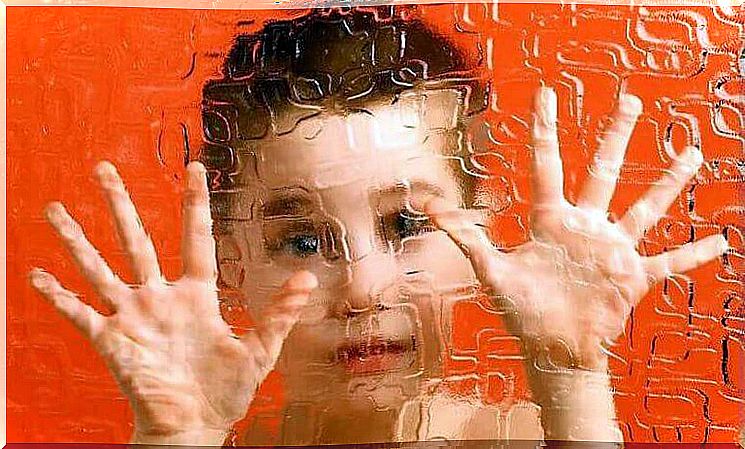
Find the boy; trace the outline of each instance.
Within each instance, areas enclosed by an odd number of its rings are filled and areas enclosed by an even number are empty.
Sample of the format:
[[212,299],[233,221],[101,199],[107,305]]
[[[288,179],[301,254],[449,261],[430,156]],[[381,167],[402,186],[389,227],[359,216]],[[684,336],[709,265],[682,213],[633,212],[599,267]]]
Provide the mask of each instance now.
[[[381,21],[371,13],[355,9],[316,12],[292,21],[271,23],[255,36],[239,36],[226,64],[223,78],[205,85],[203,118],[205,141],[201,161],[188,164],[184,202],[183,277],[170,283],[161,276],[154,249],[112,164],[101,163],[95,171],[108,199],[135,276],[135,285],[125,285],[107,266],[60,203],[50,204],[46,215],[89,280],[116,312],[105,318],[62,287],[50,274],[34,269],[30,281],[94,343],[130,399],[135,415],[134,443],[221,445],[231,425],[243,416],[262,380],[275,366],[284,374],[287,403],[282,445],[441,439],[516,438],[497,410],[445,397],[437,388],[442,375],[441,357],[452,321],[448,306],[464,296],[464,286],[477,285],[490,295],[511,333],[521,339],[527,371],[545,439],[620,442],[607,370],[608,347],[623,330],[631,309],[656,281],[710,261],[727,250],[726,241],[717,235],[659,256],[640,257],[634,244],[662,215],[703,161],[699,150],[688,147],[659,182],[615,224],[606,215],[631,132],[643,106],[638,98],[621,94],[613,121],[600,145],[576,205],[565,200],[556,126],[556,95],[546,87],[536,93],[532,128],[533,190],[529,241],[506,252],[495,249],[472,209],[474,163],[463,140],[464,125],[477,100],[479,88],[462,80],[465,63],[453,46],[416,21],[393,17]],[[218,271],[221,285],[238,292],[257,324],[240,337],[233,335],[218,310]],[[526,420],[524,435],[538,439],[540,429]],[[261,442],[261,435],[248,435],[247,442]]]

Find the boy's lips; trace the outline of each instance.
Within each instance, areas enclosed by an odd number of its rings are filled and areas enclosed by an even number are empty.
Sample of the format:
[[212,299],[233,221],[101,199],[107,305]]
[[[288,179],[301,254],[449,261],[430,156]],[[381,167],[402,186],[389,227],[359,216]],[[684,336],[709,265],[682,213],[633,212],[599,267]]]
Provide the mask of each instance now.
[[373,312],[359,314],[349,318],[344,325],[345,329],[345,338],[336,346],[333,358],[335,364],[344,366],[347,371],[353,374],[364,374],[394,370],[406,369],[416,362],[417,341],[414,320],[404,309],[379,309]]
[[349,372],[355,374],[364,374],[406,368],[414,362],[414,354],[416,350],[416,338],[412,335],[409,341],[398,341],[384,340],[375,338],[364,342],[344,344],[337,349],[336,354],[337,363],[342,363]]

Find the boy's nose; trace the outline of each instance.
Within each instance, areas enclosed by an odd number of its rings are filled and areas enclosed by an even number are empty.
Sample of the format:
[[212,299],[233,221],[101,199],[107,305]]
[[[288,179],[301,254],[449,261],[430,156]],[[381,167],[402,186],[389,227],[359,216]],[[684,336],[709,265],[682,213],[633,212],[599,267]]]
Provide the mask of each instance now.
[[339,298],[334,307],[337,313],[343,315],[351,311],[362,311],[378,303],[389,303],[396,300],[391,296],[399,296],[389,293],[395,287],[398,271],[396,258],[384,238],[380,220],[367,205],[370,201],[365,197],[354,197],[355,201],[348,201],[342,204],[337,200],[330,209],[339,225],[334,235],[340,249],[343,248],[344,265],[346,277],[339,293]]
[[349,306],[354,310],[363,310],[377,304],[389,304],[397,302],[397,296],[396,280],[398,276],[395,258],[389,252],[374,251],[357,260],[350,261],[349,270],[350,276],[347,295]]

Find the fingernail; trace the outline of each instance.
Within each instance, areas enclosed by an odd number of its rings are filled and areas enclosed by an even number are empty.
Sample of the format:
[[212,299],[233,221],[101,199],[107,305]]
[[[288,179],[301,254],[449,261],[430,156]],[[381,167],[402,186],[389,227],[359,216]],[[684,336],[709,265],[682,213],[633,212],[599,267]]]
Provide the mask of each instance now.
[[63,204],[59,202],[50,202],[44,209],[44,214],[49,222],[55,225],[60,225],[62,222],[62,218],[66,212]]
[[555,92],[553,89],[545,87],[541,87],[536,95],[536,99],[534,107],[537,117],[543,126],[550,127],[554,127],[557,120],[557,97]]
[[309,271],[303,271],[296,274],[291,280],[287,288],[293,291],[309,291],[314,289],[318,287],[318,280],[316,276]]
[[116,169],[114,165],[107,161],[101,161],[95,166],[94,173],[98,181],[106,188],[117,187],[121,185],[120,179]]
[[696,168],[700,167],[704,161],[704,157],[702,151],[698,148],[694,146],[688,146],[683,156],[684,161],[690,165]]
[[205,183],[205,177],[206,171],[204,167],[201,163],[197,162],[191,162],[187,167],[187,171],[186,182],[187,188],[191,190],[201,190]]
[[40,290],[45,290],[49,283],[49,278],[48,274],[43,271],[43,270],[39,268],[35,268],[30,271],[29,276],[31,284],[36,288]]
[[642,113],[643,109],[643,104],[640,98],[630,94],[621,94],[619,97],[619,111],[622,115],[631,117],[636,118]]
[[193,172],[196,173],[203,175],[207,172],[205,167],[201,162],[197,161],[191,161],[187,166],[187,171]]
[[44,211],[46,218],[58,234],[58,235],[64,239],[74,239],[80,234],[81,230],[79,226],[68,214],[63,204],[59,202],[54,202],[47,205]]

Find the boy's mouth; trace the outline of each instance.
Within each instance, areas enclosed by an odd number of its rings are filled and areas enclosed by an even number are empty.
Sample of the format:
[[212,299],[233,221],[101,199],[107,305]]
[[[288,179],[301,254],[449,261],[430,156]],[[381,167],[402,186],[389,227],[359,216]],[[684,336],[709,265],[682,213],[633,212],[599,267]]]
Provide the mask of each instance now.
[[383,339],[375,337],[364,341],[344,344],[337,349],[336,354],[337,363],[343,364],[347,371],[352,374],[368,374],[409,368],[416,360],[415,353],[417,348],[416,337],[412,334],[409,340],[397,340]]
[[414,318],[403,309],[397,309],[379,310],[350,317],[345,324],[345,338],[336,348],[333,358],[336,366],[343,366],[349,374],[370,374],[391,371],[398,371],[407,369],[416,364],[417,359],[418,343]]

